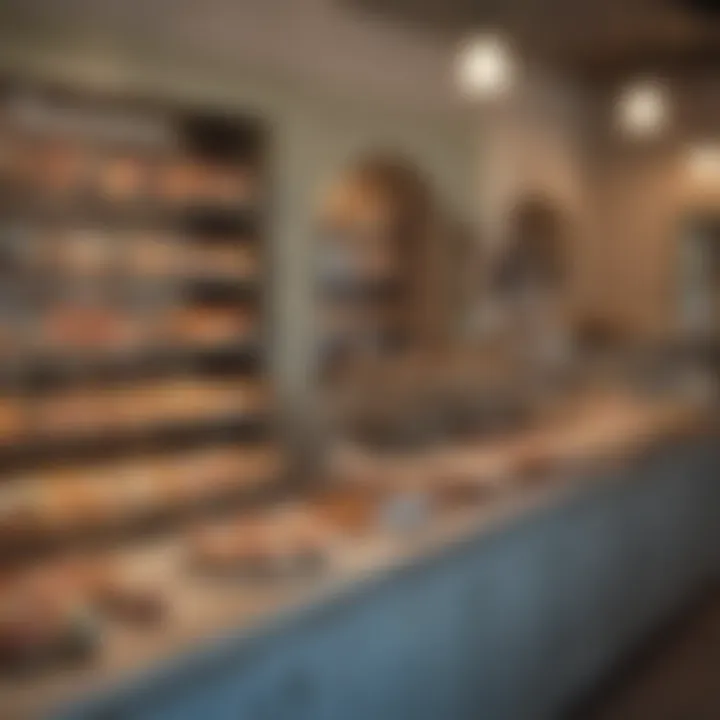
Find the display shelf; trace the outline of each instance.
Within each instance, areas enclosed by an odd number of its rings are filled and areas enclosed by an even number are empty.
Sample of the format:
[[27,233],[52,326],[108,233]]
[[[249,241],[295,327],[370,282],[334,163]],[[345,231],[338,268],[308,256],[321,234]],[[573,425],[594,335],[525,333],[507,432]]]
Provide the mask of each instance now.
[[[254,450],[271,443],[282,457],[268,370],[265,241],[265,129],[256,119],[141,98],[125,98],[38,84],[4,82],[0,91],[0,431],[0,488],[34,477],[50,487],[57,475],[59,495],[96,465],[119,466],[138,454],[167,463],[178,457],[178,473],[184,454],[214,446],[233,450],[251,466]],[[207,514],[242,501],[243,489],[229,485],[221,491],[201,493],[183,503],[158,502],[148,520],[157,523],[182,523],[184,517]],[[25,549],[45,550],[63,545],[62,531],[33,536],[29,525],[22,542]],[[96,518],[77,516],[66,534],[90,524],[99,535],[117,531]],[[118,476],[113,483],[120,497],[126,478]],[[267,485],[281,485],[285,473],[277,472]],[[0,511],[0,538],[7,531]],[[123,531],[139,526],[134,520]]]

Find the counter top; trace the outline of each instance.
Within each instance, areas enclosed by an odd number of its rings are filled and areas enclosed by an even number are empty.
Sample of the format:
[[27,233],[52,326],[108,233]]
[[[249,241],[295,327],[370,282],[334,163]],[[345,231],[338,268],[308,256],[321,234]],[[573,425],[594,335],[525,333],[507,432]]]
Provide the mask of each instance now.
[[[75,703],[84,703],[107,693],[134,691],[179,667],[190,666],[215,652],[275,629],[304,613],[356,592],[405,566],[412,565],[471,538],[498,531],[526,515],[557,502],[593,482],[616,474],[600,472],[604,463],[631,463],[633,455],[606,452],[609,446],[604,443],[604,460],[594,456],[575,457],[563,470],[557,468],[540,481],[512,484],[489,500],[438,513],[422,526],[402,533],[378,529],[365,538],[341,541],[334,549],[329,569],[313,579],[295,580],[216,582],[195,580],[183,566],[182,545],[176,540],[168,540],[128,551],[129,560],[161,579],[172,601],[171,611],[161,627],[136,629],[109,624],[97,656],[76,667],[54,669],[46,674],[0,680],[2,718],[34,718],[60,714]],[[637,449],[697,427],[700,411],[648,415],[664,418],[653,433],[638,431],[630,441],[623,429],[616,439],[618,444]]]

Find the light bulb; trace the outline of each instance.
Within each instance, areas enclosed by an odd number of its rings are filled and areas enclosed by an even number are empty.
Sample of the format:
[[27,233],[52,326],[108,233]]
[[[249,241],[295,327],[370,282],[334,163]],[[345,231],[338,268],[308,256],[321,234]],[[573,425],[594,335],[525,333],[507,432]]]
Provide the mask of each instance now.
[[617,120],[621,130],[627,135],[634,137],[645,137],[656,136],[662,132],[668,124],[670,112],[670,102],[667,90],[663,84],[654,80],[647,80],[634,83],[626,87],[621,93],[617,101]]
[[457,83],[461,93],[469,98],[495,97],[506,93],[512,84],[514,73],[514,65],[511,52],[506,42],[498,35],[489,33],[465,41],[460,47],[457,59]]

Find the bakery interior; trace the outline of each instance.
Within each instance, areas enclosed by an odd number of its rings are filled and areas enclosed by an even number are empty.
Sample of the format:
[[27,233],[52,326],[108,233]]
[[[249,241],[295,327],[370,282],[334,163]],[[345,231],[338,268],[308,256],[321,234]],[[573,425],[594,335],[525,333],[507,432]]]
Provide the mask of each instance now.
[[717,664],[710,688],[605,715],[598,711],[621,675],[630,677],[656,639],[717,591],[720,559],[720,456],[716,428],[720,311],[720,4],[715,0],[476,0],[1,0],[0,25],[0,720],[386,720],[699,719],[720,717]]

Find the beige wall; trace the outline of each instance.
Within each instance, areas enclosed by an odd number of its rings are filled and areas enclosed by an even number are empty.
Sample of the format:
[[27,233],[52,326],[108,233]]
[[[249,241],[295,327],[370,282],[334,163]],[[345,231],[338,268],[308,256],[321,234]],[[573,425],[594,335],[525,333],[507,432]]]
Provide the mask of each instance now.
[[566,223],[569,256],[572,264],[571,290],[568,302],[571,311],[582,312],[585,304],[585,275],[595,269],[588,267],[589,250],[587,246],[588,170],[585,154],[585,135],[587,124],[588,101],[584,93],[571,81],[530,65],[509,98],[498,103],[478,107],[479,129],[478,217],[486,245],[495,253],[501,249],[509,231],[509,219],[516,204],[528,195],[541,194],[556,208]]
[[712,208],[720,212],[720,180],[700,180],[693,176],[687,160],[687,146],[695,141],[709,137],[706,127],[713,116],[697,95],[676,91],[676,111],[673,130],[663,140],[643,142],[625,142],[610,130],[612,126],[608,111],[613,106],[608,96],[599,96],[590,165],[591,201],[588,214],[595,271],[592,275],[592,286],[588,288],[592,305],[609,318],[629,328],[640,336],[665,336],[678,331],[680,326],[679,287],[679,240],[681,223],[690,212]]

